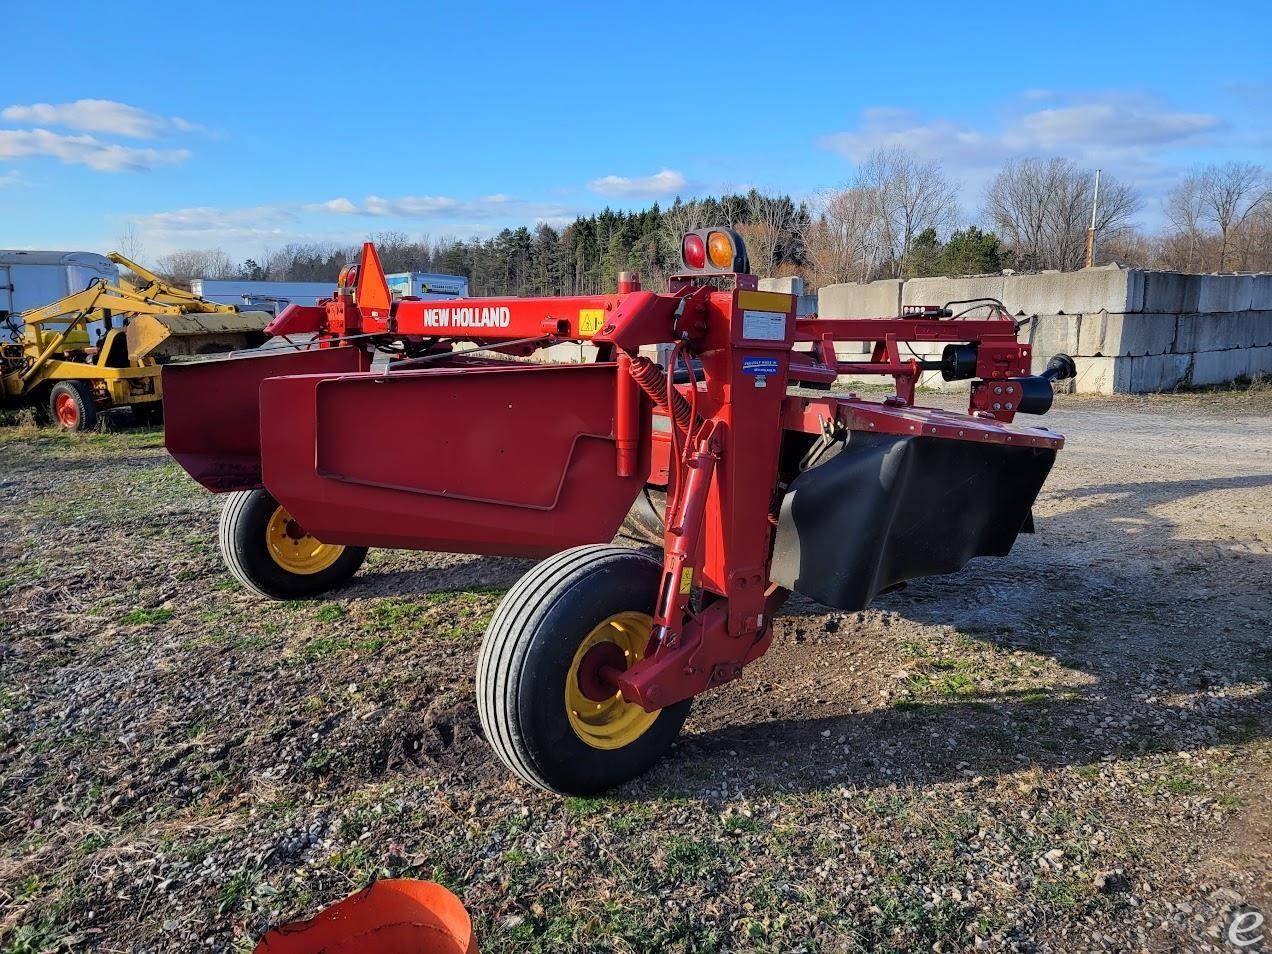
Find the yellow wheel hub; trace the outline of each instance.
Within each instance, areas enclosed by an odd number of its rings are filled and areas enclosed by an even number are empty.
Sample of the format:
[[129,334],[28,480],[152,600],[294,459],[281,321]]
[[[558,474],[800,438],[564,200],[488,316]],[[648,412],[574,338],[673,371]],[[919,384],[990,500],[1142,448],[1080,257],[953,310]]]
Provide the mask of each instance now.
[[343,545],[325,544],[304,533],[285,508],[279,505],[272,515],[266,527],[266,543],[269,554],[278,566],[290,573],[301,575],[311,575],[327,569],[337,561],[345,549]]
[[[626,612],[613,615],[594,628],[578,647],[567,676],[565,691],[565,704],[571,727],[582,741],[597,749],[617,749],[631,744],[648,730],[660,713],[649,713],[636,704],[627,702],[619,691],[597,701],[595,687],[590,694],[584,693],[584,685],[596,687],[599,675],[588,670],[599,659],[622,661],[616,668],[628,668],[642,659],[652,631],[652,618],[646,613]],[[607,643],[613,646],[596,649]]]

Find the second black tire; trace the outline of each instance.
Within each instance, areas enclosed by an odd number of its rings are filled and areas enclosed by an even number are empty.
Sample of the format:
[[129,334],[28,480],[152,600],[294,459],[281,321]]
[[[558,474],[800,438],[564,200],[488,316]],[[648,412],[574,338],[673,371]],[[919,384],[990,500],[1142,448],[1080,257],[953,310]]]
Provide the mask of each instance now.
[[219,542],[224,560],[232,575],[249,590],[271,599],[284,600],[312,598],[343,585],[356,573],[366,558],[368,548],[323,544],[304,534],[281,505],[264,489],[229,493],[220,519]]

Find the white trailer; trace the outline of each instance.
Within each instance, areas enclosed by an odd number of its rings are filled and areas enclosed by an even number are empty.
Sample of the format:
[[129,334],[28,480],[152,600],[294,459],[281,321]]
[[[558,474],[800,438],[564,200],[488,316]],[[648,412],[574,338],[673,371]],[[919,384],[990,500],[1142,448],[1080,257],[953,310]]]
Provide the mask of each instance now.
[[118,267],[102,254],[80,251],[46,251],[0,250],[0,338],[17,342],[21,339],[21,327],[17,317],[22,312],[41,307],[84,290],[96,279],[103,279],[112,284],[119,280]]
[[434,273],[412,272],[386,274],[386,278],[391,294],[398,298],[415,298],[425,300],[441,300],[460,297],[468,297],[469,293],[468,279],[462,276]]

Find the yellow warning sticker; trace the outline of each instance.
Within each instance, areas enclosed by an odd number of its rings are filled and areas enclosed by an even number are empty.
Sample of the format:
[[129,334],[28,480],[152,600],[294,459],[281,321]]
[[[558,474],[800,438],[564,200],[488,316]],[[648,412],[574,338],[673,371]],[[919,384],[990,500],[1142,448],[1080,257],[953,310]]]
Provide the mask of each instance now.
[[604,309],[579,309],[579,335],[585,337],[592,337],[601,329],[604,323]]
[[680,594],[684,595],[691,593],[692,587],[693,567],[686,567],[682,569],[680,584]]
[[751,291],[739,291],[737,300],[739,308],[778,312],[784,315],[791,313],[794,300],[793,296],[784,293]]

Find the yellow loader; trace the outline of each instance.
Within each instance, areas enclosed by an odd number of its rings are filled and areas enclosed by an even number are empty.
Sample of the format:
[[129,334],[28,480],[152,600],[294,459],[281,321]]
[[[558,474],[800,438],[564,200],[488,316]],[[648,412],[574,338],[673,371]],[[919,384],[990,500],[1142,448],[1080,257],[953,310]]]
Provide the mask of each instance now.
[[[0,342],[0,404],[35,406],[39,414],[45,407],[54,424],[68,431],[92,429],[100,411],[129,405],[140,424],[158,423],[162,418],[161,365],[169,360],[254,347],[265,341],[264,328],[274,316],[261,311],[240,311],[236,306],[209,302],[171,284],[114,251],[106,257],[132,272],[141,282],[95,280],[85,290],[17,316],[22,325],[20,342]],[[95,340],[90,340],[90,326],[99,323]]]

